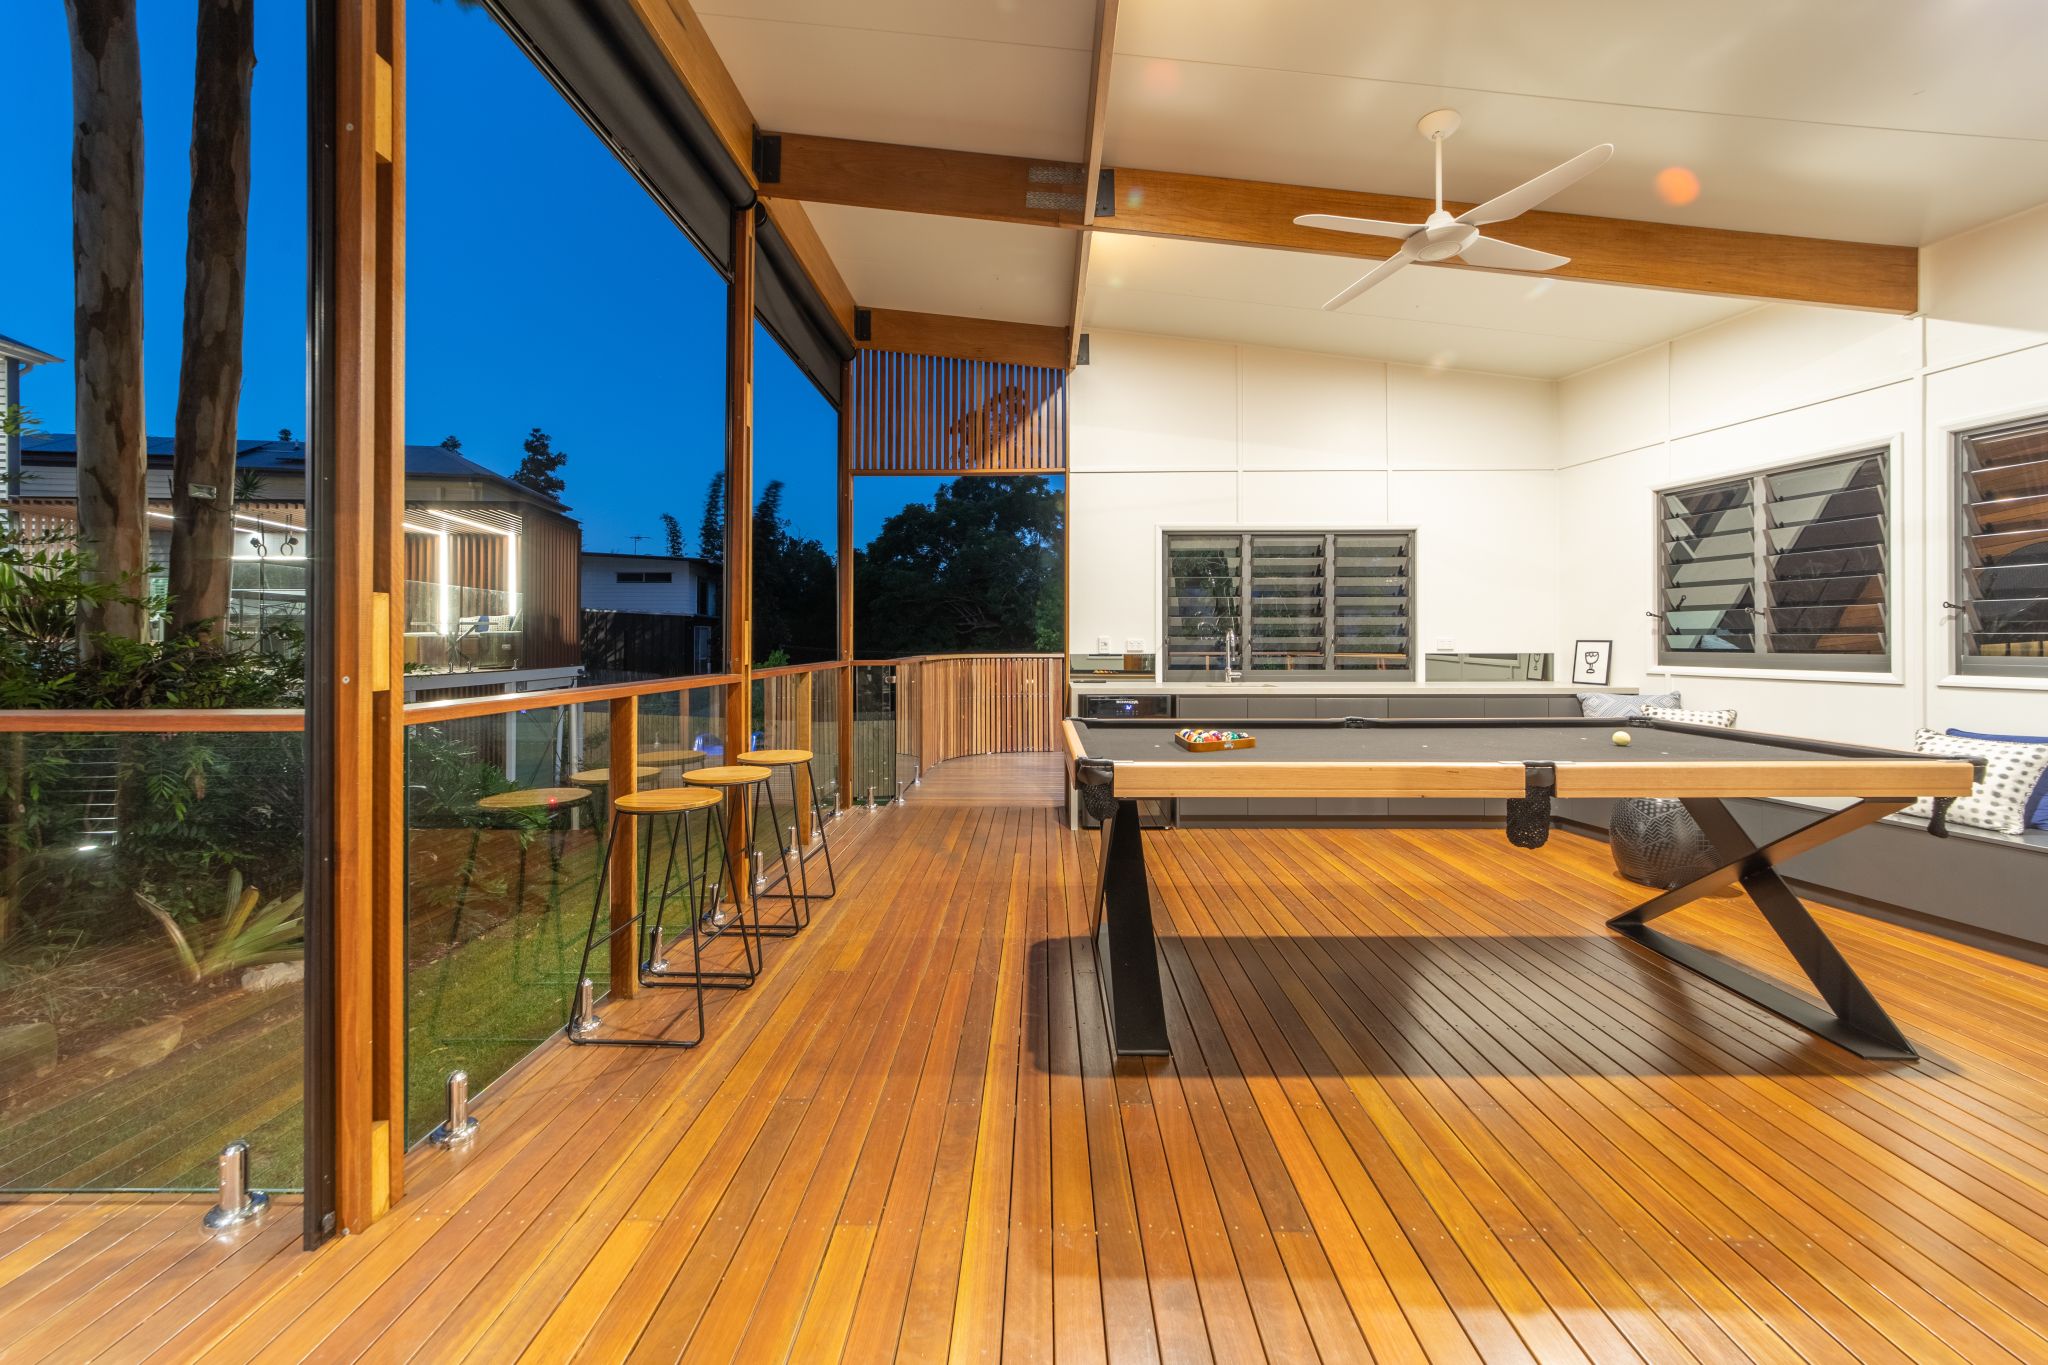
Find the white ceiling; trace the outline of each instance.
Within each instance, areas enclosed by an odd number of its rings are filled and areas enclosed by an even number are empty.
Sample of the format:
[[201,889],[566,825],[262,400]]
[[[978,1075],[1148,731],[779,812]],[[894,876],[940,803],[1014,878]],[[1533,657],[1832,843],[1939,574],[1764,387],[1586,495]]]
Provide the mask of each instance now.
[[1094,0],[704,0],[695,9],[762,128],[780,131],[1051,159],[1076,159],[1084,136],[1095,10]]
[[[1469,202],[1489,197],[1602,140],[1617,143],[1615,160],[1552,202],[1560,210],[1763,231],[1919,245],[2048,201],[2048,0],[1720,0],[1710,5],[1646,4],[1639,0],[1430,0],[1122,0],[1107,124],[1108,164],[1424,195],[1432,188],[1429,149],[1412,128],[1421,113],[1448,104],[1464,114],[1464,129],[1447,145],[1446,195]],[[704,0],[698,12],[761,124],[772,129],[1048,158],[1081,157],[1095,0]],[[1518,374],[1563,374],[1741,310],[1743,303],[1579,283],[1417,268],[1401,273],[1338,316],[1317,305],[1362,268],[1349,260],[1102,235],[1096,239],[1087,320],[1091,325],[1215,337]],[[1073,238],[1062,232],[816,205],[818,228],[860,303],[875,306],[1061,324],[1072,287]],[[1674,165],[1696,173],[1702,190],[1691,204],[1670,204],[1655,191],[1656,173]]]
[[807,212],[857,302],[863,306],[1064,326],[1068,324],[1076,246],[1074,234],[1068,230],[831,205],[808,205]]
[[1553,278],[1414,266],[1388,279],[1339,313],[1324,313],[1319,305],[1371,264],[1293,252],[1098,233],[1092,253],[1085,323],[1096,328],[1182,335],[1369,357],[1403,363],[1555,379],[1754,307],[1748,301],[1599,285]]
[[[1435,0],[1427,4],[1347,0],[1126,0],[1120,12],[1106,153],[1111,164],[1428,196],[1433,163],[1413,124],[1434,107],[1457,107],[1465,126],[1446,146],[1446,197],[1484,200],[1600,141],[1616,143],[1615,161],[1550,204],[1560,210],[1760,231],[1919,245],[2048,200],[2048,5],[2039,0],[1727,0],[1690,5],[1598,0],[1506,5],[1494,0]],[[1675,207],[1657,196],[1653,177],[1669,165],[1692,169],[1702,186],[1696,202]]]

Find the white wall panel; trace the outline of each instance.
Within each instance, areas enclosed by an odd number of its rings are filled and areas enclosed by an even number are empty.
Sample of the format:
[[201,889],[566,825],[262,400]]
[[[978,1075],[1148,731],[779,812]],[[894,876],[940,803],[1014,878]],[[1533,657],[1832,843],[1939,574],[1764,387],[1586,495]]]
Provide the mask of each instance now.
[[1775,304],[1671,341],[1671,426],[1674,433],[1698,432],[1883,384],[1918,374],[1920,326],[1916,320],[1885,315]]
[[1557,387],[1549,382],[1455,371],[1391,365],[1388,369],[1388,454],[1394,468],[1459,470],[1554,469],[1557,464]]
[[1228,344],[1126,334],[1091,333],[1089,364],[1072,371],[1070,465],[1074,470],[1095,469],[1217,470],[1237,468],[1238,386],[1237,347]]
[[1471,652],[1558,651],[1558,610],[1557,479],[1552,471],[1499,471],[1482,474],[1397,470],[1389,475],[1389,523],[1416,527],[1417,640],[1431,652],[1447,639],[1452,650]]
[[1239,504],[1242,523],[1252,526],[1308,526],[1331,529],[1385,525],[1389,518],[1388,473],[1379,470],[1349,471],[1259,471],[1247,471],[1241,476]]
[[1655,624],[1644,614],[1654,603],[1655,548],[1652,488],[1668,481],[1662,444],[1569,467],[1558,475],[1558,545],[1560,653],[1575,639],[1613,640],[1611,683],[1637,686],[1655,657]]
[[1146,473],[1074,473],[1069,478],[1070,520],[1069,538],[1072,650],[1093,650],[1098,636],[1109,636],[1112,649],[1122,651],[1128,639],[1144,639],[1143,649],[1156,648],[1160,605],[1160,527],[1183,525],[1231,525],[1237,522],[1237,475],[1228,472],[1163,475]]
[[1661,443],[1669,432],[1669,344],[1659,344],[1561,381],[1558,385],[1560,464],[1567,466]]
[[1387,367],[1381,363],[1313,353],[1241,348],[1242,426],[1241,462],[1245,469],[1348,470],[1385,467],[1387,460]]

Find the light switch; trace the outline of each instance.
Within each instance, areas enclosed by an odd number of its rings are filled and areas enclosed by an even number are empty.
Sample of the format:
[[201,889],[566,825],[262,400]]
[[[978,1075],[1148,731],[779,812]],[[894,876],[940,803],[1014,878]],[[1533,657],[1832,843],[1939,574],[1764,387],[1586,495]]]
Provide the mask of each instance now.
[[1145,640],[1141,637],[1131,637],[1126,640],[1124,648],[1127,653],[1141,653],[1145,651]]
[[1111,649],[1111,637],[1106,635],[1098,635],[1095,639],[1095,653],[1108,653]]
[[1452,653],[1456,652],[1454,637],[1437,637],[1434,642],[1433,651],[1437,653]]

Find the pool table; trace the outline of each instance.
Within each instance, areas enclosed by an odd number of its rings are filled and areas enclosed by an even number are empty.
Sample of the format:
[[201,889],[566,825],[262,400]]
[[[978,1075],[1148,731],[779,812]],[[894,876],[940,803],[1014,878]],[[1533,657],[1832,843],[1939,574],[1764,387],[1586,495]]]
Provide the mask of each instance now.
[[[1553,798],[1680,798],[1717,852],[1717,868],[1608,920],[1615,932],[1866,1058],[1912,1059],[1917,1052],[1780,876],[1777,867],[1798,854],[1897,812],[1921,797],[1934,798],[1930,833],[1943,836],[1945,810],[1981,776],[1972,761],[1645,719],[1313,719],[1209,722],[1181,719],[1069,719],[1064,725],[1072,775],[1084,807],[1103,821],[1101,860],[1092,913],[1098,973],[1116,1052],[1126,1055],[1169,1054],[1138,801],[1192,797],[1300,798],[1305,797],[1506,798],[1508,842],[1532,850],[1548,840]],[[1826,1008],[1649,926],[1654,919],[1738,881],[1813,984]],[[1723,803],[1743,797],[1844,798],[1851,803],[1760,847],[1749,838]],[[1182,728],[1230,728],[1251,734],[1255,747],[1189,753],[1174,738]]]

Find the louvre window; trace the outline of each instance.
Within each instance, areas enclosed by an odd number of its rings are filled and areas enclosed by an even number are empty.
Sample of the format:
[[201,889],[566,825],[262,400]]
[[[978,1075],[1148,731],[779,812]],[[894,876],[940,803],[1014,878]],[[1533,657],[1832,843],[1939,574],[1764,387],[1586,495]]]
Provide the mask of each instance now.
[[1660,658],[1667,664],[1879,670],[1889,666],[1889,531],[1887,451],[1879,450],[1662,492],[1659,606],[1664,628]]
[[1413,677],[1409,638],[1413,538],[1406,532],[1298,531],[1250,532],[1170,532],[1166,538],[1164,634],[1168,678],[1219,678],[1232,666],[1248,677],[1372,672],[1391,678]]
[[2037,419],[1972,433],[1959,437],[1961,526],[1958,557],[1960,622],[1959,643],[1961,672],[2048,675],[2048,418]]

